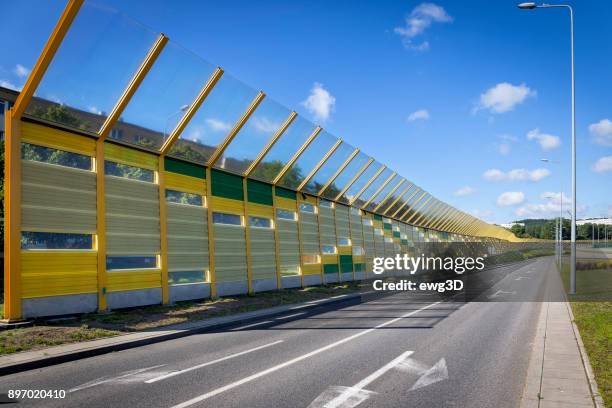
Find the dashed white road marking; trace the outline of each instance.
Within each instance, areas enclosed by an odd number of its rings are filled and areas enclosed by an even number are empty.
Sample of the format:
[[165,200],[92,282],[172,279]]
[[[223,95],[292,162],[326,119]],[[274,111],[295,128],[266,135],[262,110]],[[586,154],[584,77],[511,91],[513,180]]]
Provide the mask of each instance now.
[[276,320],[283,320],[298,316],[306,314],[305,312],[299,312],[301,313],[297,313],[285,316],[277,317]]
[[256,351],[276,345],[283,342],[283,340],[281,340],[270,343],[233,354],[214,360],[201,364],[187,368],[182,370],[176,371],[154,378],[145,381],[145,383],[149,384],[153,383],[198,369],[208,366],[237,357]]
[[273,322],[271,321],[261,321],[263,322],[259,322],[246,325],[231,329],[230,331],[236,331],[254,327]]

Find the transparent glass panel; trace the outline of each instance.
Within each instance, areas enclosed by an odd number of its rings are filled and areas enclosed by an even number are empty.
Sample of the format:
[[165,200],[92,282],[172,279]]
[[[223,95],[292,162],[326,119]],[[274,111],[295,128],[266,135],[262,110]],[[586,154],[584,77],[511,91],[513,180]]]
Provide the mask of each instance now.
[[264,148],[290,115],[291,111],[271,99],[265,98],[260,104],[229,145],[222,156],[216,164],[215,167],[227,170],[234,173],[243,174],[257,156]]
[[296,189],[299,185],[314,168],[323,157],[333,146],[336,143],[337,139],[326,131],[321,131],[308,147],[304,151],[292,166],[278,183],[281,186],[292,189]]
[[416,194],[409,199],[406,208],[402,210],[402,212],[397,216],[400,216],[405,213],[403,220],[407,220],[408,219],[408,215],[412,214],[416,203],[416,206],[420,205],[426,199],[425,197],[419,201],[419,198],[425,193],[421,190],[419,190]]
[[224,74],[195,114],[170,151],[169,155],[175,157],[202,164],[206,163],[218,146],[223,142],[230,131],[248,107],[257,94],[255,90],[228,74]]
[[89,234],[65,233],[37,232],[31,232],[23,231],[21,237],[21,249],[29,250],[36,249],[43,249],[47,250],[58,249],[74,249],[89,250],[93,249],[93,235]]
[[195,206],[203,206],[203,196],[196,194],[167,189],[165,193],[166,201],[178,204],[190,205]]
[[322,245],[322,253],[325,254],[336,254],[337,250],[335,246],[333,245]]
[[250,227],[259,228],[264,228],[269,229],[273,228],[272,220],[264,217],[250,216],[249,219],[249,225]]
[[142,168],[109,161],[105,161],[105,175],[125,178],[147,182],[153,183],[155,180],[155,175],[154,171],[147,169]]
[[185,284],[203,282],[205,281],[205,271],[200,270],[198,271],[191,271],[169,272],[168,275],[168,283],[173,285],[180,284]]
[[215,67],[187,50],[169,41],[123,112],[120,119],[109,134],[110,138],[117,139],[127,143],[155,150],[159,150],[185,112],[194,101],[199,92],[213,72]]
[[398,184],[402,183],[403,178],[397,175],[387,183],[383,189],[376,195],[368,205],[366,209],[369,211],[373,211]]
[[320,200],[319,205],[320,207],[333,208],[334,208],[334,202],[326,200]]
[[78,169],[91,171],[93,162],[92,158],[88,156],[66,151],[44,147],[27,143],[22,143],[22,159],[75,168]]
[[277,209],[276,211],[276,215],[278,219],[281,219],[291,221],[295,221],[297,220],[297,216],[296,212],[286,210],[282,209]]
[[146,256],[106,256],[106,271],[118,270],[139,269],[155,269],[158,267],[157,262],[158,257],[155,255],[150,255]]
[[[353,205],[358,207],[362,207],[364,203],[368,201],[386,180],[392,175],[393,171],[389,168],[385,168],[378,176],[353,204]],[[362,184],[366,185],[367,181]]]
[[124,15],[114,10],[87,2],[81,8],[36,91],[25,112],[29,115],[76,129],[97,132],[110,112],[156,40],[159,35]]
[[212,217],[213,223],[216,224],[233,225],[238,226],[242,226],[242,218],[240,215],[232,214],[225,213],[213,212]]
[[[345,203],[349,203],[352,198],[370,181],[383,165],[377,162],[372,162],[362,174],[348,189],[343,196],[339,197],[339,201]],[[354,173],[349,176],[354,177]],[[345,171],[351,166],[350,164]],[[340,183],[337,184],[340,185]]]
[[251,177],[268,182],[272,182],[286,164],[314,131],[316,126],[310,122],[298,116],[287,129],[254,170]]
[[[412,194],[413,194],[416,188],[414,185],[409,188],[409,190],[405,192],[397,202],[390,207],[388,211],[386,211],[385,215],[389,216],[393,216],[393,214],[403,207],[406,202],[407,198]],[[391,204],[396,197],[396,194],[393,195],[395,198],[390,199],[388,203]],[[401,215],[401,210],[397,215]],[[404,191],[403,187],[401,190]]]
[[316,208],[314,205],[306,203],[300,203],[299,208],[301,212],[316,214]]
[[[320,189],[325,185],[349,157],[355,149],[354,147],[346,143],[342,143],[334,152],[323,165],[314,175],[304,188],[304,191],[314,194],[317,194]],[[340,192],[337,190],[336,195]]]

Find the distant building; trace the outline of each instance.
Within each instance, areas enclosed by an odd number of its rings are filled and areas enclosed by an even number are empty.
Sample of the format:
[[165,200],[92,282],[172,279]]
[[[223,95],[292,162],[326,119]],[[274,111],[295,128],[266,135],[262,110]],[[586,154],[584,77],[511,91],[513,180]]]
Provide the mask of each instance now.
[[610,217],[601,217],[599,218],[588,218],[577,220],[576,223],[578,225],[591,224],[612,225],[612,218]]
[[507,223],[501,224],[501,227],[505,228],[510,229],[515,225],[525,226],[525,224],[520,222],[510,222],[512,223]]

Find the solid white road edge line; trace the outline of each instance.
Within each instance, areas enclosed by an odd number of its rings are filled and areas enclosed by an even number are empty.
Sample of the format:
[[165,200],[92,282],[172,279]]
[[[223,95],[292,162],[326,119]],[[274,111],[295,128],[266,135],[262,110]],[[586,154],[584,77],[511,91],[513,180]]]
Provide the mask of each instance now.
[[237,357],[275,345],[283,342],[283,340],[277,341],[260,346],[230,355],[214,360],[178,371],[172,372],[146,381],[144,382],[149,384],[182,374],[227,360]]
[[306,359],[343,344],[365,335],[383,327],[385,327],[428,308],[443,303],[439,301],[427,305],[417,310],[412,311],[401,316],[382,323],[372,328],[360,332],[305,354],[249,376],[211,391],[174,406],[171,408],[185,408],[227,391],[254,380]]
[[269,320],[265,321],[263,321],[246,325],[231,329],[230,331],[236,331],[240,330],[257,326],[273,322]]
[[299,312],[301,313],[290,314],[292,315],[282,316],[275,319],[277,320],[282,320],[287,319],[298,316],[306,314],[305,312]]

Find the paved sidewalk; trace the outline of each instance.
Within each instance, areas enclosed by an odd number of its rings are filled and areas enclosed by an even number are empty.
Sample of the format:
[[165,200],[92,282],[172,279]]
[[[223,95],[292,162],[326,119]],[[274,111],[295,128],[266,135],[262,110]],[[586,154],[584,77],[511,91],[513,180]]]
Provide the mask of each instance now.
[[521,403],[521,408],[548,408],[591,407],[604,408],[603,401],[598,393],[592,370],[577,328],[574,323],[570,304],[566,302],[543,302],[541,312],[528,371],[527,379]]

